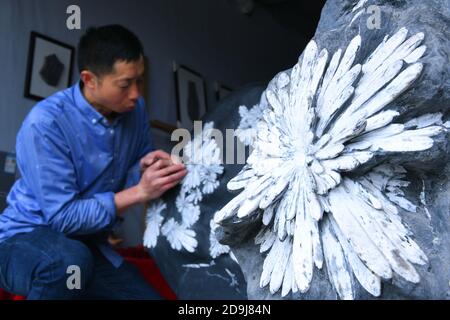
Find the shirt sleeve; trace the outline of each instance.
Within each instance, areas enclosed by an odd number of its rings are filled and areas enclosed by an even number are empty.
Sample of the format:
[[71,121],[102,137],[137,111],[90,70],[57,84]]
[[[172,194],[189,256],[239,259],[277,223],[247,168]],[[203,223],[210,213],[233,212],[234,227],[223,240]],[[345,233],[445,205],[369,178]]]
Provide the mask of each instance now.
[[139,127],[141,131],[138,135],[140,139],[138,146],[138,154],[135,162],[128,172],[125,183],[124,188],[128,188],[134,186],[138,184],[141,176],[140,164],[140,160],[146,155],[155,149],[150,129],[150,121],[147,110],[145,104],[144,100],[142,97],[138,100],[139,106],[138,119],[139,123]]
[[113,192],[99,193],[88,199],[81,199],[79,187],[77,183],[75,168],[70,150],[62,133],[56,124],[40,121],[36,123],[26,123],[19,133],[17,143],[17,159],[22,177],[40,206],[36,209],[42,211],[46,221],[51,228],[68,235],[76,235],[91,234],[111,228],[116,219],[116,211]]
[[140,136],[141,138],[138,155],[138,161],[143,157],[150,152],[155,150],[155,149],[150,129],[150,121],[146,106],[143,98],[141,97],[138,101],[140,109],[139,111],[140,116],[139,117],[141,132]]

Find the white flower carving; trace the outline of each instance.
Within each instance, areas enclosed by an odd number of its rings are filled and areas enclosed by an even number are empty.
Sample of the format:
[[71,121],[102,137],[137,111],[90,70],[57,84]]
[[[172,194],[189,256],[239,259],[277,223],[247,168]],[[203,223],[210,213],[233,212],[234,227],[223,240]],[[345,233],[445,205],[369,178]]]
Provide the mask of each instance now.
[[161,230],[162,234],[166,237],[170,244],[173,249],[179,251],[183,248],[190,252],[194,252],[198,244],[195,238],[196,234],[193,230],[189,229],[185,226],[178,223],[172,218],[171,218],[162,226]]
[[264,92],[259,103],[249,109],[245,106],[239,106],[239,112],[241,120],[236,131],[236,135],[243,144],[247,146],[252,144],[257,134],[255,123],[257,123],[261,120],[263,115],[263,111],[267,108],[267,101]]
[[213,218],[210,222],[210,234],[209,238],[210,242],[210,254],[213,259],[214,259],[223,254],[226,254],[230,252],[230,248],[228,245],[224,245],[220,244],[215,235],[215,229],[219,226],[214,222]]
[[269,286],[271,294],[281,290],[282,297],[291,292],[306,292],[310,287],[315,266],[320,269],[326,262],[329,278],[340,298],[353,299],[355,291],[352,280],[353,275],[363,287],[374,296],[380,295],[380,279],[391,279],[394,273],[416,284],[420,279],[413,265],[427,263],[427,257],[409,235],[398,214],[397,205],[414,212],[415,206],[405,199],[400,189],[406,185],[401,167],[384,165],[359,178],[352,178],[347,173],[370,161],[376,161],[375,155],[388,156],[390,152],[410,152],[426,150],[433,145],[432,137],[444,131],[439,114],[415,119],[405,124],[394,122],[400,112],[383,109],[406,90],[421,73],[423,66],[417,61],[427,49],[422,43],[425,34],[418,33],[408,38],[406,29],[402,28],[391,37],[387,37],[362,64],[353,64],[362,40],[359,35],[352,39],[342,56],[340,49],[335,52],[329,62],[327,49],[319,50],[314,40],[304,49],[303,58],[289,71],[279,73],[264,92],[269,105],[263,110],[261,120],[255,125],[256,135],[251,144],[254,149],[242,171],[227,184],[229,190],[244,190],[214,215],[217,224],[226,219],[239,219],[262,213],[263,228],[255,240],[266,255],[260,280],[261,287]]
[[149,213],[146,217],[146,223],[147,227],[144,233],[144,246],[149,247],[153,247],[156,245],[158,236],[159,236],[162,223],[164,219],[160,212],[166,209],[166,204],[161,200],[153,202],[147,210]]
[[157,238],[161,229],[162,234],[166,237],[172,248],[178,251],[182,250],[183,248],[189,252],[195,252],[198,244],[196,238],[196,233],[192,229],[199,219],[201,214],[200,205],[204,195],[212,193],[219,185],[218,178],[223,172],[223,168],[220,150],[212,136],[213,132],[213,122],[208,122],[204,127],[201,135],[198,135],[183,148],[186,168],[188,172],[181,184],[181,189],[175,201],[176,207],[181,216],[181,222],[177,222],[173,217],[162,223],[164,219],[160,213],[167,207],[161,199],[151,205],[147,211],[147,227],[144,236],[144,245],[150,248],[155,247],[157,243]]

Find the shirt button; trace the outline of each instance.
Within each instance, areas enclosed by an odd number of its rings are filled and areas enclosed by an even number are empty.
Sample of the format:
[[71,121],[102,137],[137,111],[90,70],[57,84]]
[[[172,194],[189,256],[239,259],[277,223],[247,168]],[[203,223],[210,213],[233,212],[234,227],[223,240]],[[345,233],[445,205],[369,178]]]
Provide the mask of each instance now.
[[95,124],[97,123],[97,120],[96,119],[92,119],[92,123]]
[[111,179],[111,183],[114,184],[115,183],[115,179]]
[[114,130],[112,128],[110,131],[111,135],[115,134],[114,133]]

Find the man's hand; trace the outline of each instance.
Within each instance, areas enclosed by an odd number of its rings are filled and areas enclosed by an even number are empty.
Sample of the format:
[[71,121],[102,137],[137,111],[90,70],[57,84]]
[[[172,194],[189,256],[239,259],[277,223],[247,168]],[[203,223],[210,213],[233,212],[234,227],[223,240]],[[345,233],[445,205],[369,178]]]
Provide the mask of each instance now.
[[116,192],[114,200],[116,205],[117,213],[120,215],[128,208],[134,204],[146,202],[146,201],[160,197],[164,192],[177,185],[181,180],[186,175],[187,171],[185,167],[178,158],[172,156],[161,150],[157,150],[146,155],[140,162],[141,169],[143,173],[139,184],[135,186],[117,193]]
[[167,153],[161,150],[157,150],[149,153],[140,160],[140,167],[142,172],[143,172],[157,161],[161,159],[164,160],[170,160],[175,163],[177,162],[181,162],[176,159],[178,158],[172,157]]
[[156,151],[154,155],[150,154],[146,156],[146,160],[141,162],[144,166],[145,170],[139,183],[137,186],[142,201],[146,201],[160,197],[163,193],[177,185],[187,173],[186,167],[182,164],[174,164],[170,158],[165,157],[155,161],[156,157],[164,154],[169,155],[162,151]]

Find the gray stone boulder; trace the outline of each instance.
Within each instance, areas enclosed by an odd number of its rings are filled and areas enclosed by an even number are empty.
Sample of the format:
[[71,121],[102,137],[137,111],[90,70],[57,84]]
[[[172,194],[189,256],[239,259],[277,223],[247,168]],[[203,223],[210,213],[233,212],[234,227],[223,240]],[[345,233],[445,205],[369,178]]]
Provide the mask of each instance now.
[[[392,35],[402,27],[406,27],[412,35],[422,31],[425,35],[424,43],[427,47],[427,51],[420,61],[424,64],[423,72],[413,85],[397,99],[389,105],[389,109],[398,110],[402,115],[398,120],[403,122],[426,113],[443,112],[445,122],[449,117],[450,98],[448,57],[450,56],[450,7],[447,1],[339,1],[329,0],[324,7],[314,39],[320,48],[326,48],[331,53],[340,48],[344,49],[353,37],[360,33],[363,43],[354,63],[361,63],[378,45],[386,35]],[[428,264],[416,267],[421,279],[417,285],[395,276],[390,281],[383,281],[381,299],[450,299],[450,214],[449,179],[450,175],[448,134],[442,134],[435,138],[435,145],[430,149],[423,152],[390,154],[389,161],[400,164],[408,170],[407,177],[411,184],[405,189],[405,197],[418,207],[416,213],[400,211],[401,219],[410,229],[416,242],[429,258]],[[254,239],[261,226],[261,216],[253,216],[238,223],[234,220],[225,221],[217,232],[221,242],[230,245],[240,264],[248,284],[248,297],[252,299],[280,299],[280,292],[272,295],[266,287],[261,289],[259,284],[264,257],[259,251],[259,246],[254,244]],[[297,299],[338,299],[337,294],[330,284],[325,265],[322,270],[315,268],[311,287],[306,293],[291,294],[286,298]],[[373,299],[355,280],[356,292],[355,299]],[[374,9],[381,13],[378,28],[371,28],[374,24]],[[358,174],[362,175],[375,164],[371,162],[368,166],[363,167]],[[385,160],[381,154],[374,163],[379,163]]]
[[[401,114],[398,121],[403,122],[426,113],[442,112],[444,122],[449,120],[450,94],[450,82],[448,60],[450,53],[450,7],[447,0],[376,1],[330,0],[324,6],[314,39],[320,49],[326,48],[330,54],[340,48],[344,50],[352,38],[359,33],[363,42],[354,63],[361,63],[378,45],[386,35],[392,35],[402,27],[408,28],[410,35],[422,31],[425,35],[424,43],[428,48],[420,60],[424,67],[422,73],[412,86],[389,105],[389,109],[396,110]],[[225,220],[215,232],[220,242],[230,246],[240,265],[237,265],[227,254],[217,258],[206,268],[185,268],[186,264],[207,264],[212,261],[208,251],[209,243],[210,222],[215,213],[237,195],[227,190],[226,185],[242,168],[242,164],[226,164],[218,187],[213,194],[206,196],[200,204],[201,212],[200,219],[193,228],[197,234],[198,247],[194,254],[183,251],[173,251],[166,240],[160,236],[158,245],[150,251],[171,286],[181,299],[281,299],[280,291],[272,295],[267,288],[260,288],[259,283],[265,256],[259,252],[259,246],[255,245],[255,237],[261,227],[261,214],[239,220],[233,219]],[[413,239],[428,257],[428,264],[415,267],[420,276],[420,283],[413,284],[397,276],[388,281],[383,281],[380,299],[450,299],[450,175],[448,134],[444,133],[434,138],[435,143],[432,148],[425,151],[410,153],[381,154],[352,174],[362,176],[375,165],[388,159],[391,163],[400,164],[407,169],[407,178],[411,183],[404,190],[406,198],[417,207],[416,213],[400,210],[401,219],[413,233]],[[250,86],[232,94],[213,111],[205,116],[202,122],[214,121],[214,128],[221,130],[225,137],[225,129],[236,129],[240,121],[238,110],[239,105],[251,107],[259,102],[265,86]],[[294,299],[338,299],[337,295],[329,280],[326,265],[320,270],[315,267],[311,286],[306,293],[291,293],[285,298]],[[165,194],[163,198],[167,205],[167,216],[177,216],[175,200],[180,190],[176,188]],[[356,299],[374,299],[358,282],[354,281]],[[238,283],[230,284],[230,272],[235,276]],[[379,21],[375,21],[377,12],[381,13]]]

